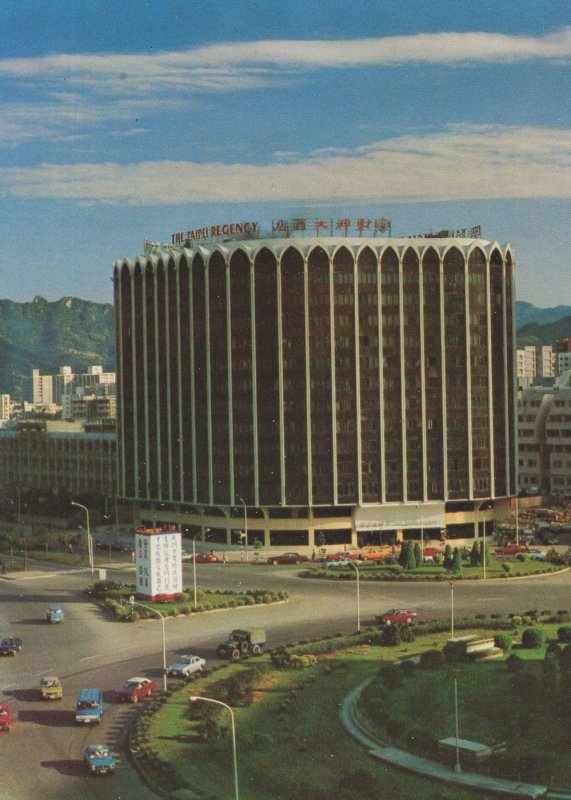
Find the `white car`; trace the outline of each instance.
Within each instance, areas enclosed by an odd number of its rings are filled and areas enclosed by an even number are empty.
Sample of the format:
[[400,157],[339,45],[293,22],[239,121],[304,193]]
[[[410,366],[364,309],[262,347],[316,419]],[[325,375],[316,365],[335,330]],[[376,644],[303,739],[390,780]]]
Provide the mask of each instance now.
[[535,548],[529,548],[528,553],[531,559],[542,560],[546,560],[546,552],[542,550]]
[[192,680],[196,674],[202,672],[206,666],[206,662],[204,658],[192,655],[181,655],[178,660],[168,668],[167,673],[170,676],[183,678],[187,680]]
[[344,568],[348,567],[352,564],[359,566],[363,561],[356,559],[343,558],[333,560],[329,560],[325,562],[325,568]]

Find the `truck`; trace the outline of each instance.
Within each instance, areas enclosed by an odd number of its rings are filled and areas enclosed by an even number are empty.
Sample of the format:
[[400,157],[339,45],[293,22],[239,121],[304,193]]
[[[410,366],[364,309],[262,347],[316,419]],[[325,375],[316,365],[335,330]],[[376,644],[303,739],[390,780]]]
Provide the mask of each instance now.
[[217,654],[218,658],[230,659],[234,661],[239,660],[241,656],[254,655],[258,655],[264,651],[267,646],[265,630],[257,628],[250,631],[239,629],[232,630],[226,642],[219,644],[217,648]]

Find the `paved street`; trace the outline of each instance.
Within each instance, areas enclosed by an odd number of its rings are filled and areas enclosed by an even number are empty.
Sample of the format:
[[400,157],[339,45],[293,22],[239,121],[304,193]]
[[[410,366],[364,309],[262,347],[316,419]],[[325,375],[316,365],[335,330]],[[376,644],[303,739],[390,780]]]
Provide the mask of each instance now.
[[[4,658],[0,664],[1,697],[12,706],[16,721],[11,732],[3,737],[3,790],[13,800],[90,798],[132,800],[149,800],[154,796],[128,765],[123,749],[126,729],[136,709],[113,703],[113,690],[134,674],[148,675],[160,681],[162,658],[162,625],[152,620],[129,624],[111,623],[104,613],[81,597],[80,589],[92,581],[89,571],[38,568],[11,580],[0,580],[0,633],[18,635],[24,639],[24,650],[13,658]],[[234,627],[266,627],[270,646],[324,634],[356,630],[357,617],[356,583],[299,579],[299,568],[240,562],[223,565],[197,565],[198,587],[223,589],[282,588],[289,592],[289,602],[274,605],[218,611],[166,621],[167,661],[187,651],[212,660],[216,645]],[[496,611],[520,612],[532,608],[556,610],[571,607],[571,572],[525,580],[457,583],[455,590],[455,616]],[[375,614],[394,604],[415,607],[421,619],[450,616],[450,590],[447,584],[393,584],[360,582],[361,625],[371,624]],[[102,725],[93,729],[76,728],[73,717],[74,699],[80,687],[100,686],[109,704]],[[84,775],[80,761],[85,744],[102,739],[118,754],[119,766],[114,778],[97,780]],[[38,700],[37,688],[41,675],[58,674],[64,683],[64,701],[51,704]],[[47,603],[61,601],[67,610],[64,624],[48,626],[44,620]],[[122,581],[133,580],[133,567],[127,563],[108,571],[108,577]],[[184,565],[184,586],[193,586],[192,565]]]

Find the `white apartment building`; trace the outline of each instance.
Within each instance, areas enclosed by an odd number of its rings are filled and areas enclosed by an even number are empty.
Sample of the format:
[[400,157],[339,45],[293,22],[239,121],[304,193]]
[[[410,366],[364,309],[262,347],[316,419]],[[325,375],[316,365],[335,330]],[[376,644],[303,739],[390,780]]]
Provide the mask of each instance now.
[[557,378],[554,387],[532,387],[523,390],[518,400],[518,433],[519,487],[532,493],[539,492],[571,496],[571,372],[566,372]]
[[34,406],[44,406],[51,405],[53,401],[53,375],[41,375],[39,369],[32,369],[32,401]]
[[540,382],[541,378],[553,378],[558,374],[557,363],[557,355],[551,346],[540,346],[529,345],[516,350],[516,373],[518,380],[518,384],[520,388],[527,388],[536,382]]
[[61,366],[57,375],[41,375],[38,369],[32,370],[33,396],[34,406],[45,406],[53,403],[62,406],[64,394],[74,394],[78,388],[90,388],[94,391],[101,386],[108,387],[106,393],[111,394],[115,393],[116,377],[115,372],[104,372],[102,366],[89,366],[86,373],[73,373],[71,366]]
[[0,420],[2,421],[10,419],[11,413],[11,399],[9,394],[0,394]]

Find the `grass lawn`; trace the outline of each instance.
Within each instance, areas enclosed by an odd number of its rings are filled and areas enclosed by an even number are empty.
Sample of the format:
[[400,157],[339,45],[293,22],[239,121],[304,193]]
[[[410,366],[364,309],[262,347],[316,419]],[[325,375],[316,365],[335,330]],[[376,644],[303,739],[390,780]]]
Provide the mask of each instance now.
[[[382,796],[391,800],[419,797],[431,800],[481,800],[482,794],[447,787],[388,767],[372,758],[345,730],[339,720],[340,702],[352,688],[377,675],[380,666],[445,644],[446,633],[418,637],[415,642],[393,648],[360,644],[319,657],[315,666],[299,670],[274,670],[268,656],[232,665],[200,679],[195,685],[178,690],[152,715],[144,718],[133,739],[136,749],[153,752],[144,764],[160,777],[172,776],[177,786],[187,786],[207,800],[233,795],[232,751],[228,730],[230,713],[206,703],[189,703],[190,693],[223,699],[219,681],[255,668],[256,674],[251,689],[240,702],[225,696],[235,713],[241,799],[249,800],[327,800],[335,796],[347,800],[375,796],[382,786]],[[541,661],[545,650],[515,650],[525,660],[524,669],[535,676],[536,693],[517,703],[509,692],[507,668],[503,660],[461,665],[458,677],[460,736],[491,744],[503,740],[510,742],[509,756],[531,753],[565,754],[567,746],[556,712],[557,697],[547,702],[548,690],[542,682]],[[453,681],[450,667],[432,672],[418,670],[399,687],[389,692],[378,686],[363,692],[360,713],[382,741],[387,741],[386,719],[398,720],[405,740],[392,741],[405,749],[414,750],[405,731],[420,733],[419,740],[454,735]],[[557,785],[571,785],[571,765],[563,758],[545,759]],[[205,710],[215,715],[217,725],[225,727],[225,736],[201,736]],[[548,636],[555,638],[558,625],[540,625]]]
[[[516,775],[510,775],[507,760],[514,764],[530,758],[529,772],[523,779],[549,784],[552,780],[558,786],[571,786],[571,760],[564,755],[568,752],[570,729],[560,718],[561,699],[558,688],[548,681],[541,670],[545,649],[525,650],[517,648],[512,651],[524,658],[522,691],[518,693],[511,686],[511,678],[504,659],[460,665],[457,673],[459,737],[491,745],[506,742],[506,754],[488,764],[489,773],[514,777],[522,773],[518,767]],[[426,757],[437,757],[434,745],[439,739],[455,735],[455,727],[453,670],[449,667],[436,671],[417,670],[398,687],[389,689],[376,679],[364,691],[358,704],[361,717],[380,739]]]

